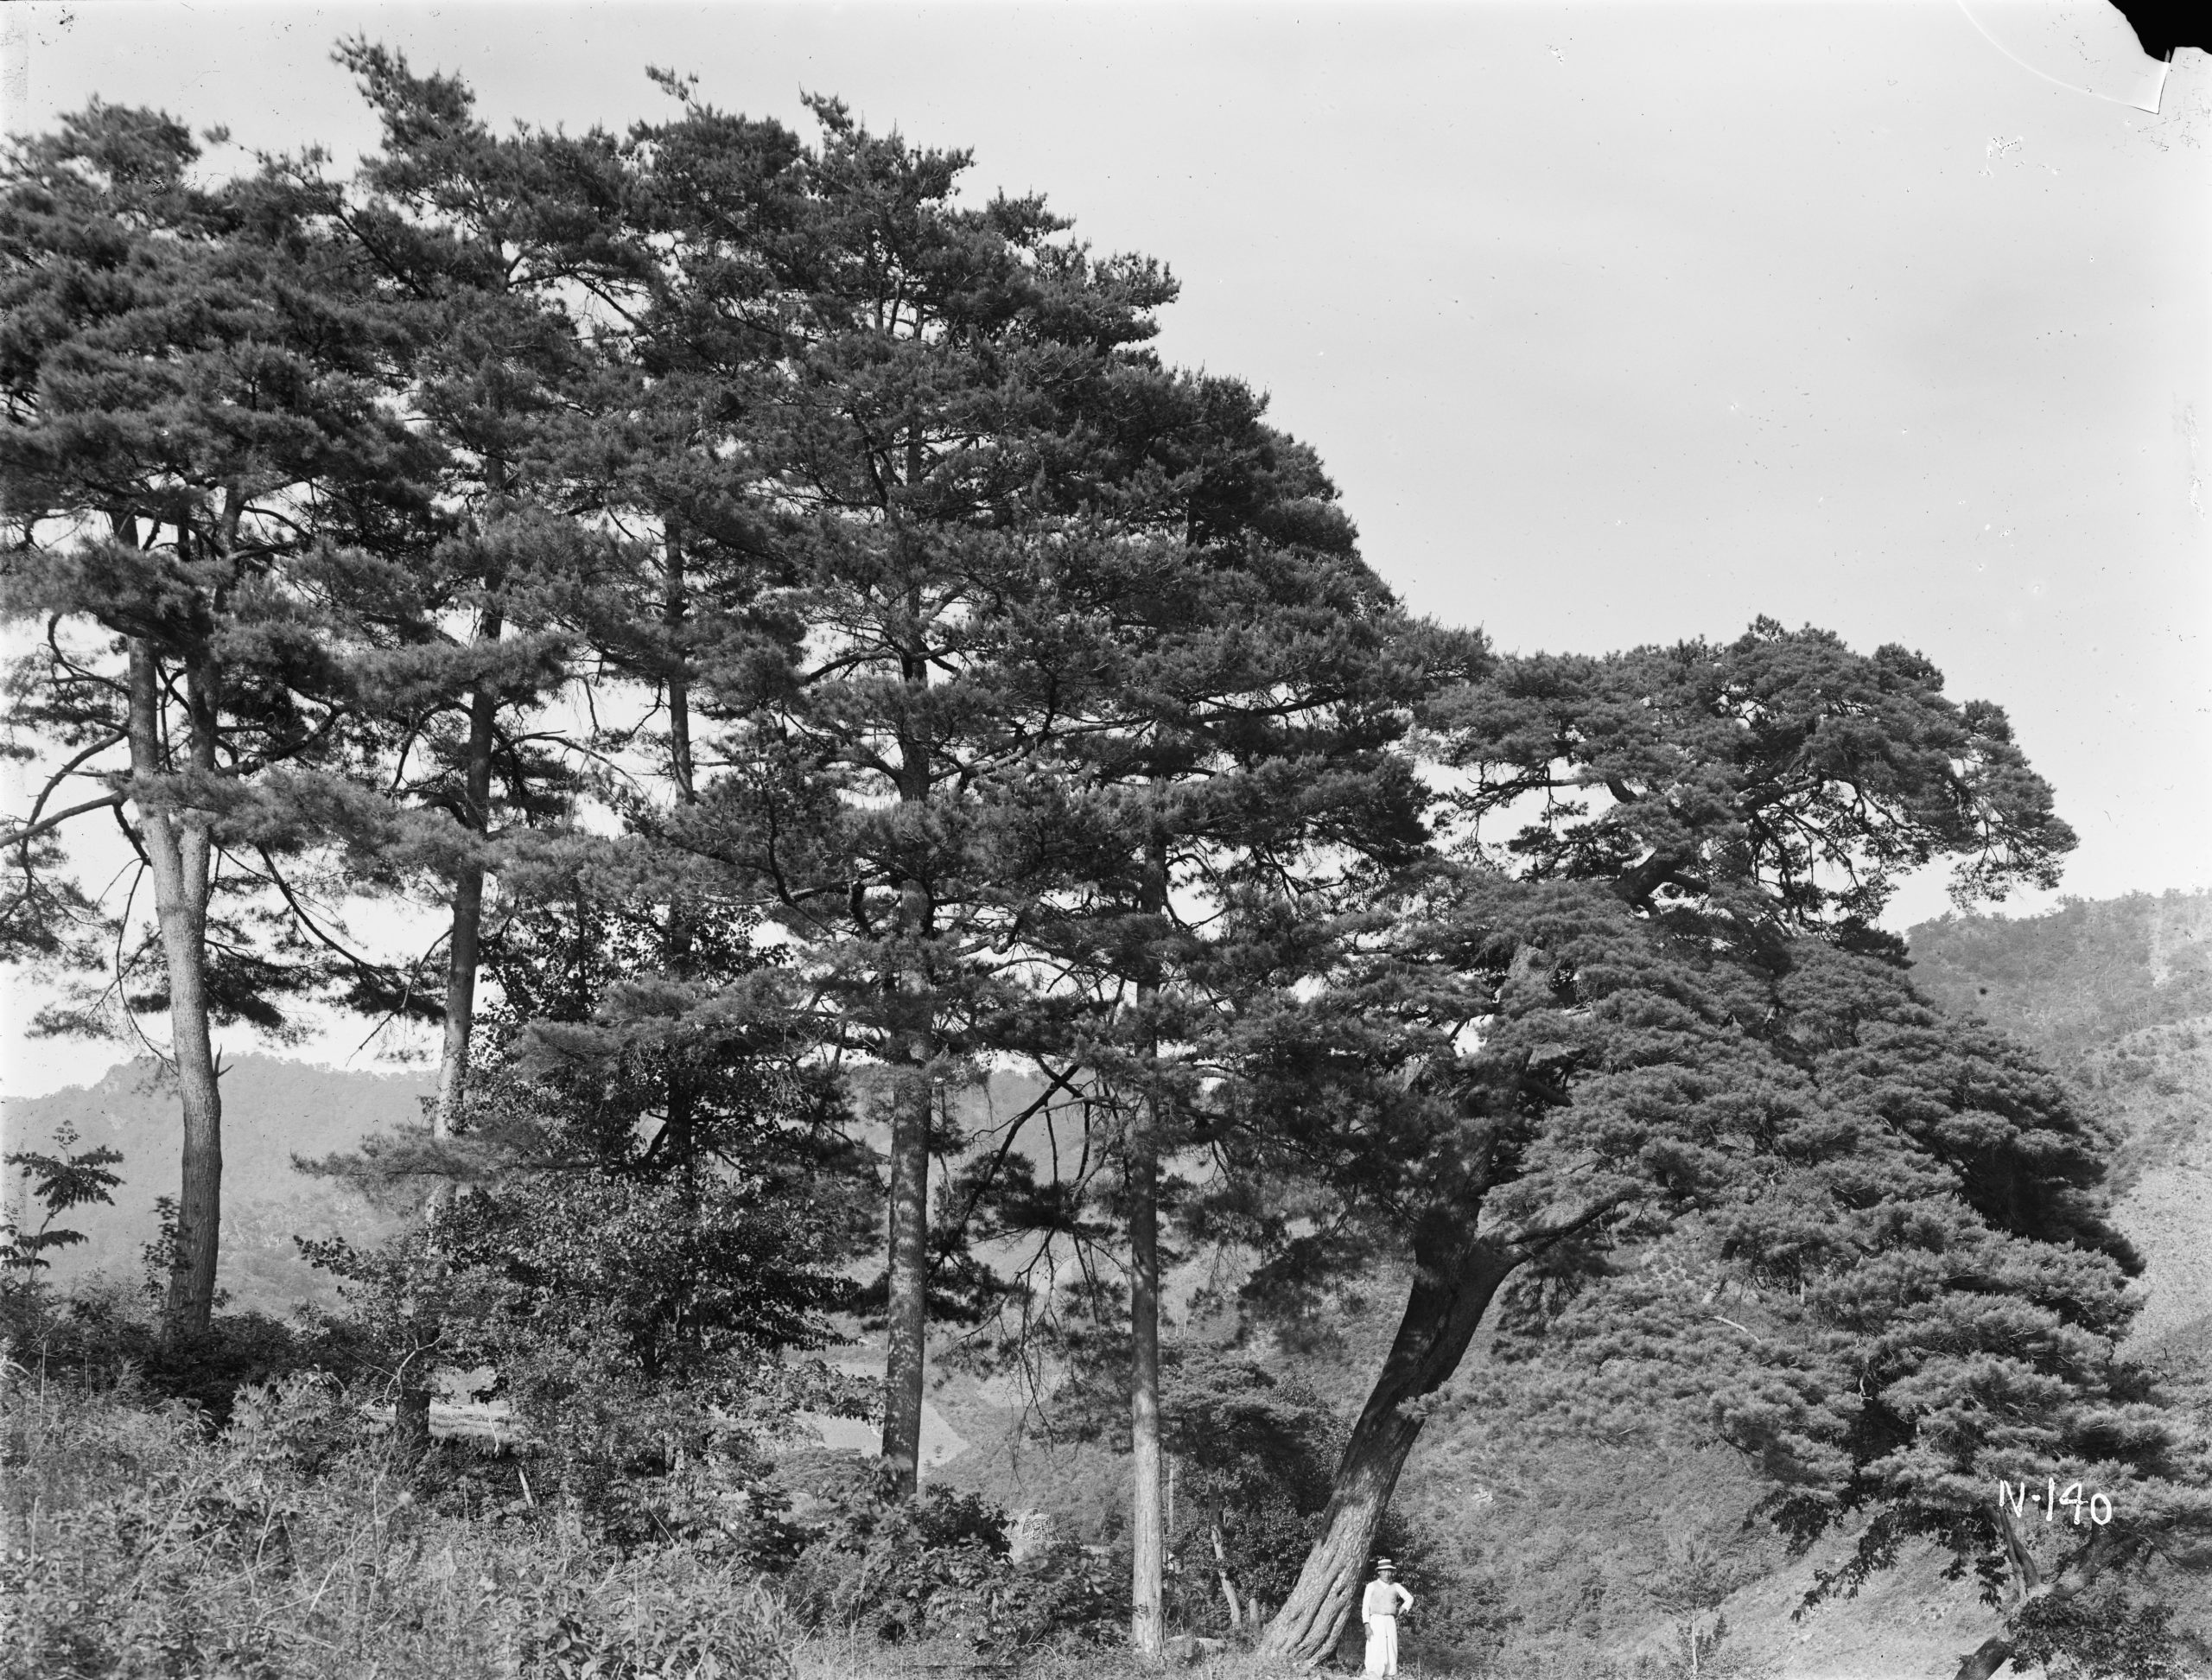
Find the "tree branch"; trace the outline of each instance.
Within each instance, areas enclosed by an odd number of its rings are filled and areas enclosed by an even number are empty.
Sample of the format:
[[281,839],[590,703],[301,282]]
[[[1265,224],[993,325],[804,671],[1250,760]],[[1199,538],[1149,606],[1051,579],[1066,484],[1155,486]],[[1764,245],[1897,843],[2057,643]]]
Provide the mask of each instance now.
[[29,822],[22,828],[0,837],[0,850],[18,846],[56,828],[73,818],[98,809],[112,807],[119,809],[126,801],[127,794],[117,792],[70,807],[42,820]]

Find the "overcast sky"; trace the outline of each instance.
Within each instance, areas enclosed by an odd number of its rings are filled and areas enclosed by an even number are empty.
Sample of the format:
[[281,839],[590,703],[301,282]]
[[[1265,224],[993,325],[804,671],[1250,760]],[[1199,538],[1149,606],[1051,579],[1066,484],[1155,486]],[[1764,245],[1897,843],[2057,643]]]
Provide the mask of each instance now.
[[[2082,837],[2065,889],[2088,897],[2212,883],[2212,84],[2202,54],[2183,54],[2153,113],[2130,105],[2158,80],[2106,8],[1926,0],[1844,4],[1377,7],[996,6],[22,3],[5,4],[7,128],[40,130],[91,97],[157,105],[256,149],[359,150],[374,135],[329,46],[359,32],[471,80],[487,118],[581,128],[664,113],[647,64],[696,73],[702,99],[805,127],[801,91],[838,94],[872,125],[975,154],[972,192],[1042,190],[1096,246],[1158,255],[1184,287],[1166,318],[1163,352],[1270,391],[1275,422],[1318,446],[1360,528],[1366,557],[1421,612],[1485,628],[1502,648],[1586,651],[1739,632],[1758,614],[1922,650],[1947,672],[1954,696],[1999,701]],[[86,1077],[87,1052],[16,1046],[10,1093]],[[1915,884],[1889,919],[1900,927],[1943,907],[1936,882]]]

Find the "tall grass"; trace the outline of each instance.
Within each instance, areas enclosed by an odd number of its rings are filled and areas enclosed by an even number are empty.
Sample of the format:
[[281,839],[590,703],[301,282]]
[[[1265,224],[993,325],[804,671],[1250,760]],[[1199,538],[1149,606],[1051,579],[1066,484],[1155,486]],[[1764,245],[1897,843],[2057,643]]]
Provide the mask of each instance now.
[[227,1427],[212,1434],[197,1411],[175,1403],[157,1407],[127,1385],[99,1390],[48,1383],[11,1365],[4,1369],[6,1528],[0,1570],[0,1677],[327,1677],[331,1680],[790,1680],[790,1648],[779,1602],[748,1570],[678,1550],[619,1552],[590,1540],[573,1513],[536,1506],[518,1476],[514,1501],[460,1510],[420,1499],[408,1473],[327,1380],[306,1376],[240,1392]]

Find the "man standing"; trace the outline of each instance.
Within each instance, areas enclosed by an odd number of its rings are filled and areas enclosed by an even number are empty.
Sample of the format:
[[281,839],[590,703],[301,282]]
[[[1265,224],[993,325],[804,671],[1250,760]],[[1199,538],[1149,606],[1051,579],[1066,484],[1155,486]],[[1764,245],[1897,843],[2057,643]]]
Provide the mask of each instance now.
[[1413,1606],[1413,1595],[1396,1582],[1392,1561],[1384,1556],[1375,1561],[1376,1579],[1364,1588],[1361,1613],[1367,1636],[1363,1670],[1367,1676],[1395,1676],[1397,1672],[1397,1641],[1396,1623],[1398,1615]]

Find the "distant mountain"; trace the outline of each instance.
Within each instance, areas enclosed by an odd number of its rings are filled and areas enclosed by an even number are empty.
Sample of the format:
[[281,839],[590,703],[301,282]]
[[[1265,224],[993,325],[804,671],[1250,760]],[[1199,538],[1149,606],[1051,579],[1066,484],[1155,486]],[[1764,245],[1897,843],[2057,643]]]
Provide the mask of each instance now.
[[[385,1222],[358,1193],[294,1169],[294,1155],[312,1159],[357,1148],[369,1135],[422,1124],[422,1099],[434,1089],[430,1074],[352,1072],[249,1054],[226,1066],[222,1078],[224,1198],[219,1286],[231,1295],[230,1309],[283,1314],[299,1301],[333,1301],[330,1280],[298,1258],[293,1236],[372,1235]],[[180,1112],[175,1089],[156,1062],[142,1060],[117,1066],[98,1083],[0,1105],[0,1124],[11,1148],[50,1149],[59,1127],[73,1124],[84,1147],[110,1146],[124,1155],[114,1206],[74,1209],[59,1223],[84,1233],[87,1241],[57,1253],[52,1279],[65,1283],[100,1271],[134,1285],[143,1275],[143,1249],[156,1234],[156,1199],[177,1193],[180,1169]],[[8,1191],[10,1209],[19,1209],[23,1188],[11,1174]]]

